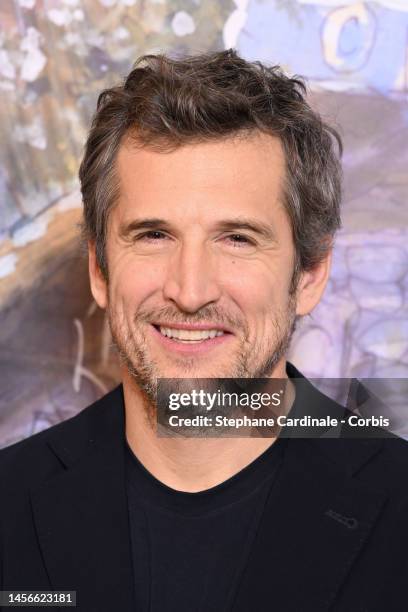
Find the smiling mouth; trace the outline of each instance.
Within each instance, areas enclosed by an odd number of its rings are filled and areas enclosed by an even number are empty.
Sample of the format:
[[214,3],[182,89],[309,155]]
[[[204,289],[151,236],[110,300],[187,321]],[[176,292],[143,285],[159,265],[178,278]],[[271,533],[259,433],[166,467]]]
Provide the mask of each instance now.
[[223,336],[230,332],[218,329],[201,329],[197,330],[173,328],[159,325],[154,325],[157,331],[162,335],[176,342],[188,344],[196,344],[211,340],[217,337]]

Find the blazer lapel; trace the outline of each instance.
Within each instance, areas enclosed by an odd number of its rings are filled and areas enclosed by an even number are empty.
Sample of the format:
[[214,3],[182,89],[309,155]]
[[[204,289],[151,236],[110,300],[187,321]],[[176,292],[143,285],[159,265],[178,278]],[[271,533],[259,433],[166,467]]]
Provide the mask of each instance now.
[[235,600],[234,612],[255,609],[260,612],[273,609],[297,612],[301,610],[327,611],[333,602],[353,563],[364,544],[386,500],[386,494],[369,489],[353,477],[353,472],[381,448],[381,440],[346,440],[342,439],[320,440],[297,439],[288,441],[283,464],[278,478],[271,491],[263,518],[256,537],[247,569],[243,573],[241,586]]
[[69,425],[55,434],[51,443],[52,450],[60,459],[65,469],[39,489],[32,492],[32,507],[40,545],[52,588],[56,590],[75,590],[77,594],[77,609],[82,610],[100,612],[118,609],[124,612],[134,609],[133,581],[124,466],[124,406],[120,387],[101,401],[96,403],[81,420],[73,419]]

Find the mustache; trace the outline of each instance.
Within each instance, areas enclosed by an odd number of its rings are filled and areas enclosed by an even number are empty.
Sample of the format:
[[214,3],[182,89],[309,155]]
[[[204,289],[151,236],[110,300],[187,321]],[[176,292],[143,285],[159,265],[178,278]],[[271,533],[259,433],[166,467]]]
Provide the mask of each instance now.
[[149,323],[154,320],[163,320],[169,323],[180,324],[191,324],[200,323],[204,321],[210,321],[221,326],[223,325],[235,329],[242,329],[247,336],[247,326],[244,319],[230,314],[223,311],[217,307],[209,305],[192,314],[179,311],[170,306],[166,306],[155,309],[139,309],[134,316],[134,323],[144,322]]

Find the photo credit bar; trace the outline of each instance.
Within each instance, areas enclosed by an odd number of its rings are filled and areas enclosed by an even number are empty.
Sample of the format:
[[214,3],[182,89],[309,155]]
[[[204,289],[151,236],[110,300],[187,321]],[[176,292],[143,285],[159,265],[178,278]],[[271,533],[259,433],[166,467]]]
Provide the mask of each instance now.
[[[302,378],[290,379],[286,378],[244,379],[218,378],[204,379],[200,378],[170,379],[160,378],[157,384],[157,434],[161,437],[289,437],[293,438],[340,437],[388,437],[402,434],[397,428],[408,424],[407,408],[405,408],[405,419],[401,418],[401,406],[406,406],[407,381],[400,379],[381,379],[366,379],[362,381],[355,379],[320,379],[316,381]],[[392,417],[395,403],[399,406],[399,420],[396,424]],[[313,386],[323,391],[322,402],[317,401]],[[327,395],[334,401],[327,401]]]

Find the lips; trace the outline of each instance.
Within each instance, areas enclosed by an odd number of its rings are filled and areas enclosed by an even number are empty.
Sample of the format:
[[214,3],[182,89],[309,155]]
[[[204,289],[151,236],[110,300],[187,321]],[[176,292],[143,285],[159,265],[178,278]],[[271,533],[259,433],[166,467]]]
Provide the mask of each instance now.
[[233,337],[232,333],[212,323],[192,325],[193,324],[183,324],[171,325],[164,323],[152,324],[152,329],[155,333],[154,335],[160,340],[163,347],[183,353],[187,353],[205,350],[215,347],[227,340]]
[[171,338],[181,342],[199,342],[221,336],[224,334],[224,330],[214,329],[181,329],[162,326],[159,326],[159,330],[161,334],[169,338]]
[[211,339],[227,334],[232,334],[231,330],[225,326],[211,321],[196,323],[176,323],[158,320],[151,323],[156,330],[163,336],[176,340],[193,341],[199,341]]

